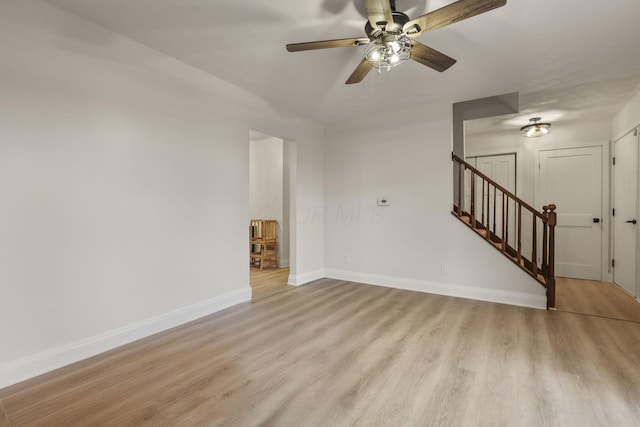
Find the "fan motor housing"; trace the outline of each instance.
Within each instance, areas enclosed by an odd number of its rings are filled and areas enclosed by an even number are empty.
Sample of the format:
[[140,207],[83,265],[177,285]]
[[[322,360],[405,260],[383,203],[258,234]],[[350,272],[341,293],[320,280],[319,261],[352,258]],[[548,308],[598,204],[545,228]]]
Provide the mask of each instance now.
[[375,28],[372,27],[369,21],[366,22],[365,27],[365,32],[370,39],[373,40],[377,38],[383,34],[402,34],[404,25],[410,20],[408,16],[402,12],[392,11],[393,19],[394,23],[380,23],[383,24]]

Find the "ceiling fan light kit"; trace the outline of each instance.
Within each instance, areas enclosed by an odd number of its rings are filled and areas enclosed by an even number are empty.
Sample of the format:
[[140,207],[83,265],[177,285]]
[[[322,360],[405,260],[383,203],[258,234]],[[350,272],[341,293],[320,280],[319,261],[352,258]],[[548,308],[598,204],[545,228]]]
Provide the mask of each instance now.
[[388,71],[392,68],[410,59],[412,46],[409,38],[404,35],[386,35],[388,36],[379,38],[368,44],[365,50],[365,57],[377,70],[385,69]]
[[528,124],[520,128],[521,136],[529,138],[538,138],[546,135],[550,133],[551,123],[545,123],[541,122],[542,118],[536,117],[530,119]]
[[379,72],[383,69],[388,70],[411,59],[437,71],[442,72],[455,64],[456,60],[413,39],[427,32],[480,14],[505,5],[508,0],[460,0],[412,20],[406,14],[396,11],[395,0],[364,0],[369,20],[365,23],[365,33],[367,37],[290,44],[286,45],[288,52],[296,52],[328,48],[367,45],[364,58],[346,82],[347,84],[360,83],[372,68],[376,68]]

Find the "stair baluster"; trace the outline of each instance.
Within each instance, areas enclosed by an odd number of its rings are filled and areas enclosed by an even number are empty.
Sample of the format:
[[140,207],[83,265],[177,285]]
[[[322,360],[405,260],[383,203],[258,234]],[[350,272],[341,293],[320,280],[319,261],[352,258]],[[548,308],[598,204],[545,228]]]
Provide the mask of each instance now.
[[[555,306],[554,248],[555,242],[555,228],[557,220],[556,206],[552,204],[543,207],[543,212],[538,211],[459,157],[453,153],[454,168],[457,167],[457,196],[452,213],[464,223],[483,237],[497,249],[540,283],[547,289],[547,308]],[[531,235],[523,235],[523,209],[531,215]],[[515,242],[509,242],[509,224],[514,223],[516,233]],[[469,185],[468,193],[470,198],[468,207],[464,195],[465,185]],[[501,209],[498,210],[498,195],[502,198]],[[531,253],[531,259],[526,258],[525,253]],[[518,216],[510,222],[510,215]],[[531,252],[524,252],[527,245]],[[481,187],[477,185],[479,179],[482,183]],[[511,202],[515,208],[510,209]],[[479,204],[480,212],[476,211]]]
[[476,222],[475,201],[475,192],[476,188],[475,183],[475,174],[471,174],[470,186],[471,190],[470,210],[471,214],[471,223],[473,227],[476,227]]

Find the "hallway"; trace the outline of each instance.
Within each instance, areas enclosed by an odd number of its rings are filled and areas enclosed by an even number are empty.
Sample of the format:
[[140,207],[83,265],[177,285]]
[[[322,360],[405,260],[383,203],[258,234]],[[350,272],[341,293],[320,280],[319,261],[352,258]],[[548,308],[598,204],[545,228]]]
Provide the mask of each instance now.
[[560,311],[634,322],[640,323],[640,303],[613,283],[557,277],[556,282],[556,310]]

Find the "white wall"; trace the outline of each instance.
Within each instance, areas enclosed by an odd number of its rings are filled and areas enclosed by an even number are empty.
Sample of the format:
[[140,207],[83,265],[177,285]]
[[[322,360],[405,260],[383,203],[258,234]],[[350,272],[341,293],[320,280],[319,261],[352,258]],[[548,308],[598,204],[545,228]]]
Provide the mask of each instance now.
[[[4,0],[0,2],[0,208],[0,338],[0,387],[32,376],[231,303],[248,298],[247,227],[249,216],[249,128],[297,141],[294,162],[297,170],[293,200],[302,208],[323,204],[323,127],[301,119],[249,93],[41,1]],[[323,268],[323,223],[299,222],[292,231],[298,253],[291,271],[295,282],[314,277]]]
[[[392,112],[379,117],[371,117],[332,124],[327,130],[325,195],[327,204],[325,216],[325,257],[328,276],[399,287],[535,306],[545,306],[545,289],[452,216],[451,105],[441,104],[426,108]],[[388,197],[392,206],[376,207],[376,197]],[[448,275],[442,272],[442,264],[448,267]]]
[[[604,119],[585,122],[561,122],[552,124],[551,132],[543,138],[525,138],[521,137],[518,130],[466,135],[465,140],[466,156],[493,154],[512,152],[517,153],[517,195],[526,202],[541,210],[542,206],[555,202],[552,200],[540,200],[536,192],[536,174],[539,162],[540,151],[554,149],[598,146],[602,147],[602,168],[603,174],[602,197],[603,201],[602,210],[603,215],[610,211],[609,204],[609,157],[611,126],[611,119]],[[601,266],[602,280],[610,280],[609,255],[609,237],[610,231],[607,217],[603,221],[602,249],[602,262]],[[528,239],[525,239],[524,246],[529,247]]]
[[284,176],[285,172],[284,159],[284,140],[274,137],[250,142],[250,215],[252,219],[274,219],[278,221],[278,234],[279,238],[278,251],[279,266],[289,266],[288,232],[284,233],[285,203],[285,183]]
[[291,253],[290,245],[291,209],[291,191],[292,179],[291,162],[292,158],[291,153],[291,145],[296,143],[289,141],[283,141],[283,173],[282,192],[283,196],[282,211],[281,233],[279,237],[280,241],[279,248],[279,260],[280,266],[285,267],[289,266]]
[[613,120],[612,140],[615,141],[619,139],[628,132],[637,127],[640,126],[640,91],[638,91],[623,107],[614,117]]
[[283,200],[283,140],[278,138],[270,138],[262,140],[250,142],[250,217],[258,219],[276,219],[281,224],[283,214],[282,210]]
[[535,171],[538,166],[539,151],[543,150],[576,147],[599,146],[604,147],[603,156],[606,157],[611,133],[611,121],[607,119],[587,122],[563,122],[552,124],[551,133],[544,137],[538,138],[525,138],[521,137],[518,130],[466,135],[465,140],[466,156],[493,154],[512,152],[517,154],[517,168],[518,172],[517,181],[517,191],[519,196],[531,204],[543,205],[552,201],[535,200]]

